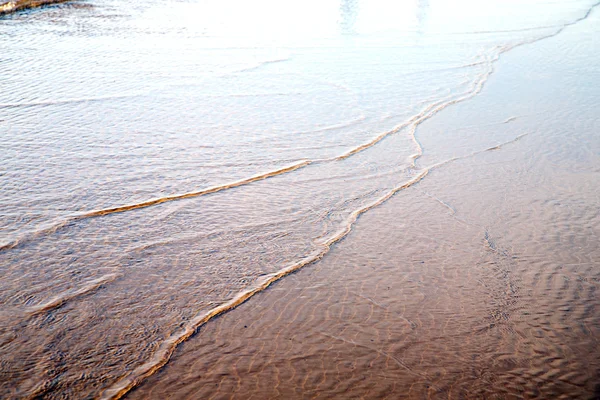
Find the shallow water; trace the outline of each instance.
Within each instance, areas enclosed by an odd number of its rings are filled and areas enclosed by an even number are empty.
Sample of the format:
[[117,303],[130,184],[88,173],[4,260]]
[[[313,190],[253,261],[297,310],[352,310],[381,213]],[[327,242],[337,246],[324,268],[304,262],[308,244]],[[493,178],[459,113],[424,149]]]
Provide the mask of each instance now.
[[[597,136],[600,121],[593,105],[598,99],[596,58],[591,50],[593,41],[584,39],[583,34],[597,29],[599,17],[596,13],[584,24],[550,40],[507,54],[497,65],[497,70],[477,99],[449,109],[419,126],[418,135],[426,154],[419,160],[434,162],[454,156],[458,159],[432,171],[426,178],[361,217],[349,235],[318,262],[285,279],[208,325],[178,348],[168,365],[132,392],[130,398],[236,398],[597,398],[600,394],[598,287],[600,281],[598,235],[600,225],[598,202],[600,141]],[[489,134],[517,136],[518,140],[492,147]],[[473,147],[490,149],[472,155]],[[555,101],[558,92],[569,101]],[[451,135],[453,144],[440,134]]]
[[[213,389],[212,375],[236,378],[244,394],[257,383],[255,396],[318,394],[322,386],[306,384],[314,373],[330,386],[330,371],[357,358],[359,335],[348,339],[334,325],[337,318],[353,324],[342,311],[336,318],[318,311],[346,304],[354,317],[382,340],[375,354],[381,364],[355,395],[378,397],[394,393],[374,375],[396,380],[395,389],[404,393],[404,380],[421,382],[442,395],[510,395],[591,397],[598,382],[597,339],[598,129],[598,61],[596,57],[598,14],[589,0],[560,4],[535,1],[481,5],[466,1],[449,8],[441,2],[316,2],[283,7],[275,3],[144,2],[123,4],[109,1],[65,4],[0,18],[0,131],[2,135],[1,262],[1,397],[110,397],[122,395],[166,363],[179,342],[187,340],[167,367],[131,395],[164,397],[177,384],[183,397],[201,389],[202,397],[229,395],[233,389]],[[227,370],[240,351],[265,359],[253,340],[263,343],[278,329],[292,329],[300,347],[299,360],[339,345],[336,355],[300,371],[292,361],[292,378],[281,380]],[[307,265],[303,270],[206,327],[225,342],[191,335],[215,314],[225,311],[293,270]],[[425,362],[409,366],[394,343],[423,335],[423,328],[439,345],[413,348]],[[368,311],[389,301],[420,320],[431,314],[429,325],[404,323]],[[260,307],[278,307],[278,292],[287,286],[284,303],[295,309],[296,324],[263,314]],[[284,342],[279,338],[262,373],[290,362],[290,353],[276,351]],[[550,373],[542,383],[566,375],[567,386],[530,389],[531,377]],[[233,340],[245,318],[260,325],[251,338]],[[501,392],[507,378],[498,371],[525,376],[517,391]],[[294,292],[312,288],[322,299],[306,308]],[[208,383],[179,368],[199,362]],[[521,337],[535,336],[533,319],[549,337],[532,344]],[[494,330],[495,320],[509,321],[517,312],[520,325]],[[506,357],[514,368],[495,369],[490,359]],[[474,376],[485,376],[498,385],[472,385]],[[335,381],[354,382],[355,373],[340,371]],[[562,308],[582,311],[564,318],[551,313]],[[447,335],[445,326],[459,320],[464,328]],[[509,344],[523,349],[525,356],[507,356]],[[339,386],[328,395],[350,395],[350,386]],[[347,297],[351,285],[360,285],[358,298]],[[435,267],[427,271],[421,262],[427,253]],[[421,284],[407,283],[409,274],[422,275]],[[388,282],[397,289],[387,295],[380,282]],[[359,372],[373,365],[373,360],[355,365]],[[564,288],[563,277],[583,283]],[[351,267],[358,256],[365,258],[358,269]],[[556,375],[542,366],[556,362]],[[474,342],[468,355],[459,347]]]

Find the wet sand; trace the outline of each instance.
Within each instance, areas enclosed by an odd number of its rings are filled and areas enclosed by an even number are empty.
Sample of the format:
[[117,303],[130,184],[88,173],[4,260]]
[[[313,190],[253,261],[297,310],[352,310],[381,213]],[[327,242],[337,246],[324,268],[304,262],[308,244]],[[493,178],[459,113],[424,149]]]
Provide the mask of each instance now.
[[[593,106],[599,94],[591,88],[599,81],[588,42],[580,42],[578,49],[567,46],[577,31],[514,51],[501,59],[494,74],[476,102],[466,102],[447,110],[419,127],[417,135],[425,151],[420,165],[431,165],[454,158],[431,171],[426,179],[396,194],[389,201],[361,216],[351,232],[322,259],[281,280],[233,310],[203,325],[195,335],[178,347],[168,365],[130,392],[126,398],[241,398],[487,398],[595,399],[600,397],[600,302],[599,193],[599,122]],[[544,99],[562,94],[575,113]],[[576,67],[562,64],[560,59],[579,57]],[[532,54],[541,61],[535,65],[526,63]],[[439,139],[443,130],[453,147]],[[599,22],[596,16],[588,24]]]
[[258,2],[185,2],[96,0],[0,17],[0,69],[15,72],[0,81],[0,148],[2,155],[0,210],[0,398],[32,398],[327,398],[598,398],[598,335],[600,124],[600,60],[597,56],[600,16],[597,0],[496,2],[481,6],[472,2],[419,1],[389,2],[390,9],[372,1]]
[[[559,198],[543,195],[572,184],[569,176],[550,177],[533,191],[536,181],[513,182],[510,176],[539,163],[528,161],[526,147],[535,143],[524,138],[520,144],[456,163],[396,197],[387,204],[362,217],[352,234],[321,261],[283,280],[232,311],[205,326],[179,348],[166,368],[149,379],[127,398],[402,398],[598,398],[600,369],[598,287],[599,283],[597,234],[600,222],[595,202],[596,186],[588,181],[579,186],[579,199],[563,192]],[[449,187],[442,184],[457,174],[467,174],[472,180]]]

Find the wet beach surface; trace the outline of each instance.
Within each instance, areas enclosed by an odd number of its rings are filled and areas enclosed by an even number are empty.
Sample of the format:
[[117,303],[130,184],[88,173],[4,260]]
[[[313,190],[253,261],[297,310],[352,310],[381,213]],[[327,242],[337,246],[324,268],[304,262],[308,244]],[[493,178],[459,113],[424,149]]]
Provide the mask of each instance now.
[[[596,398],[600,396],[599,311],[600,150],[598,29],[600,16],[594,2],[499,4],[485,10],[466,1],[457,12],[438,2],[403,3],[395,9],[349,1],[280,8],[273,4],[208,6],[195,2],[134,3],[126,10],[111,1],[74,3],[20,13],[1,19],[0,133],[2,137],[0,264],[0,397],[7,398],[493,398]],[[271,20],[259,11],[269,5],[282,20]]]
[[[432,163],[444,159],[448,150],[435,134],[440,130],[452,133],[454,143],[466,143],[457,160],[432,171],[428,177],[360,218],[352,232],[320,261],[279,282],[236,309],[201,328],[195,336],[178,348],[169,365],[132,392],[128,398],[242,398],[490,398],[594,399],[600,396],[599,312],[600,256],[599,174],[600,122],[590,100],[600,94],[592,87],[599,77],[591,53],[579,59],[581,68],[569,69],[556,60],[578,57],[573,54],[590,43],[580,42],[578,50],[567,47],[581,33],[576,30],[507,55],[498,65],[496,73],[477,100],[459,105],[420,126],[417,134]],[[519,140],[497,147],[481,136],[484,130],[499,129]],[[505,121],[509,113],[527,110],[527,114],[495,127],[487,127],[482,121]],[[547,101],[558,93],[569,99],[573,112]],[[469,157],[474,141],[483,140],[474,148],[491,149]],[[579,29],[596,29],[597,16]],[[540,56],[537,66],[526,63],[528,58]],[[592,97],[575,99],[575,94],[586,93]]]

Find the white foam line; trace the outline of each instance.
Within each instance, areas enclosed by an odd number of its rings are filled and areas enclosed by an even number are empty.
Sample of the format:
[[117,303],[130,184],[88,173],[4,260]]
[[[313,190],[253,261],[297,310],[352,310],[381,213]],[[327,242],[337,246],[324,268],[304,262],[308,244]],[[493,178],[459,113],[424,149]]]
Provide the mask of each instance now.
[[29,308],[27,312],[30,315],[34,315],[57,308],[61,306],[70,300],[96,290],[101,286],[116,279],[120,275],[114,274],[109,274],[90,281],[77,290],[69,291],[60,294],[41,304]]
[[[309,264],[316,262],[328,253],[332,245],[343,239],[350,231],[360,215],[385,202],[398,192],[416,184],[426,177],[429,171],[460,159],[471,157],[516,141],[525,135],[522,135],[501,145],[470,154],[464,157],[456,157],[436,164],[423,170],[411,180],[393,189],[377,200],[353,212],[349,217],[344,227],[331,237],[319,243],[320,249],[311,255],[272,274],[264,276],[255,287],[241,292],[232,299],[225,303],[195,317],[179,332],[174,334],[164,342],[161,345],[152,358],[135,369],[102,393],[101,398],[115,400],[122,397],[146,378],[154,373],[167,364],[176,347],[191,336],[203,325],[213,318],[226,312],[238,306],[256,294],[264,290],[273,283]],[[413,158],[413,166],[422,154],[422,148],[415,136],[416,129],[419,124],[450,105],[469,99],[481,91],[486,81],[493,72],[493,63],[499,59],[501,54],[519,46],[539,41],[557,35],[567,27],[587,18],[595,7],[600,5],[599,1],[590,8],[584,16],[571,23],[566,24],[553,34],[545,36],[515,45],[501,48],[499,52],[489,63],[489,69],[475,85],[474,91],[458,99],[442,104],[430,107],[430,111],[413,122],[412,137],[418,148],[418,152]],[[363,150],[363,146],[359,146],[358,151],[337,158],[342,159]],[[366,149],[384,138],[374,140]]]
[[136,386],[144,379],[153,374],[167,364],[173,352],[178,345],[189,338],[203,325],[213,318],[226,312],[238,306],[256,294],[264,290],[273,283],[311,263],[319,260],[328,253],[332,245],[344,238],[349,233],[360,215],[388,200],[396,193],[417,183],[427,175],[429,171],[425,170],[409,181],[391,190],[385,195],[373,202],[353,212],[347,220],[345,226],[332,236],[317,244],[319,249],[296,263],[290,265],[274,273],[266,275],[252,288],[242,291],[225,303],[194,317],[182,330],[175,333],[162,343],[152,357],[101,394],[101,399],[119,399]]

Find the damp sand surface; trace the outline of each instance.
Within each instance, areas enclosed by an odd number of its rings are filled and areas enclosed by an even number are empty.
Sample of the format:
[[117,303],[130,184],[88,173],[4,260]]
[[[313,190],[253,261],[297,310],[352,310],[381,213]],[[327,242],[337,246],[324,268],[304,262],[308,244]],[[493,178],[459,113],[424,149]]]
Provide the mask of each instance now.
[[[129,394],[128,398],[280,398],[495,398],[592,399],[600,396],[600,318],[598,290],[600,279],[599,150],[599,121],[586,95],[598,99],[599,92],[585,89],[600,78],[590,70],[593,59],[583,56],[580,72],[560,65],[561,58],[574,56],[566,44],[578,35],[576,31],[506,56],[498,65],[496,75],[476,101],[461,105],[419,126],[418,136],[431,163],[457,157],[359,219],[351,233],[322,259],[279,282],[227,314],[200,328],[198,333],[178,348],[167,366]],[[574,113],[555,104],[547,109],[536,101],[557,95],[569,96]],[[519,140],[498,146],[484,138],[487,130],[501,130]],[[456,144],[440,143],[437,133],[443,129]],[[538,65],[527,64],[527,59],[541,54]],[[505,122],[491,128],[485,121]],[[473,148],[487,149],[472,156]],[[504,118],[513,111],[519,118]]]
[[[598,250],[599,124],[598,5],[586,0],[563,4],[533,0],[516,4],[497,2],[485,9],[465,0],[458,9],[434,1],[402,2],[384,7],[361,1],[316,2],[282,8],[268,1],[250,5],[232,0],[223,6],[186,2],[131,2],[128,8],[109,0],[18,12],[0,19],[1,71],[20,71],[0,78],[1,185],[0,210],[0,398],[399,398],[594,398],[598,396]],[[278,18],[268,18],[263,11],[267,5]]]

